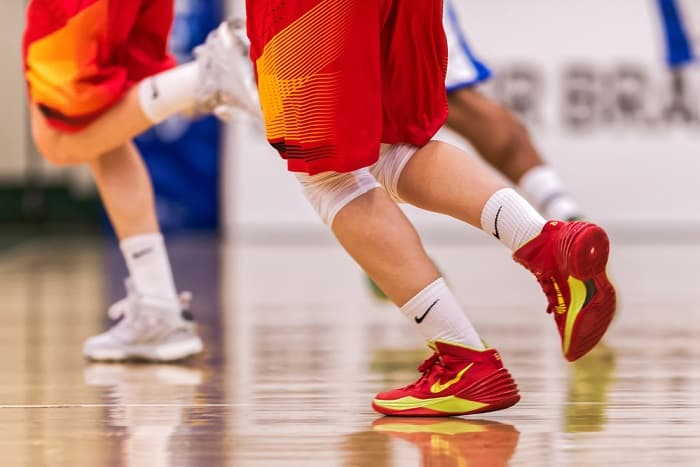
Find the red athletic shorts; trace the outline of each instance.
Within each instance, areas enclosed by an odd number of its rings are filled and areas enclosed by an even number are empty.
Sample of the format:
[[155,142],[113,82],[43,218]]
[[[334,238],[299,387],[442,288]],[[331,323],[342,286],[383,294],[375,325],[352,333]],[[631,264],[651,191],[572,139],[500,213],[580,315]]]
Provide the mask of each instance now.
[[168,38],[173,19],[173,0],[31,0],[28,5],[23,44],[25,75],[31,100],[38,104],[53,126],[68,131],[76,131],[87,125],[121,98],[132,85],[146,77],[174,66],[175,62],[167,50]]
[[251,57],[255,63],[268,140],[288,162],[288,170],[313,174],[325,171],[347,172],[373,164],[378,158],[380,143],[408,143],[418,146],[425,145],[446,120],[447,105],[444,81],[447,63],[447,46],[442,24],[443,0],[247,0],[248,33],[251,40]]

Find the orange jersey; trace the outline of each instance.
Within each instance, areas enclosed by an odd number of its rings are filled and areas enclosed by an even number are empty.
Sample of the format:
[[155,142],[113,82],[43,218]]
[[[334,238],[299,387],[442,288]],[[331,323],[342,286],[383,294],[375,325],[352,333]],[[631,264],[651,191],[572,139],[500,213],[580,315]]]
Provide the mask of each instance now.
[[23,40],[24,66],[30,99],[39,106],[54,126],[66,130],[78,130],[105,111],[124,95],[135,83],[146,77],[174,66],[175,62],[168,52],[167,43],[173,19],[173,0],[31,0],[27,8],[27,17]]

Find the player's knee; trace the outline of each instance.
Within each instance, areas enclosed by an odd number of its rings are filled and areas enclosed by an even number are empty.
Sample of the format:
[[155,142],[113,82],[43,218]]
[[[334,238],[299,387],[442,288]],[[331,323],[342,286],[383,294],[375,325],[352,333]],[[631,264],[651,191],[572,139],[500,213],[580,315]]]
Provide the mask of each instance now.
[[384,188],[394,201],[399,203],[403,202],[399,194],[398,189],[399,181],[404,168],[418,149],[417,147],[405,144],[391,145],[383,146],[378,161],[369,169],[375,178]]
[[38,117],[33,117],[31,124],[31,133],[36,148],[38,152],[44,159],[53,164],[58,165],[71,165],[79,163],[75,155],[69,154],[61,148],[59,142],[60,132],[50,127],[46,122],[38,120]]
[[306,197],[324,222],[330,227],[333,223],[335,217],[341,209],[358,197],[379,186],[376,180],[366,168],[347,173],[325,172],[314,175],[300,174],[296,175],[303,188]]
[[63,165],[67,164],[64,157],[58,152],[55,142],[55,138],[46,132],[44,132],[33,127],[32,130],[32,135],[35,146],[39,154],[46,160],[51,163],[59,165]]
[[59,149],[57,145],[52,144],[49,142],[39,140],[35,138],[35,144],[40,155],[48,162],[55,165],[65,166],[74,165],[78,165],[84,163],[87,158],[81,155],[69,154]]

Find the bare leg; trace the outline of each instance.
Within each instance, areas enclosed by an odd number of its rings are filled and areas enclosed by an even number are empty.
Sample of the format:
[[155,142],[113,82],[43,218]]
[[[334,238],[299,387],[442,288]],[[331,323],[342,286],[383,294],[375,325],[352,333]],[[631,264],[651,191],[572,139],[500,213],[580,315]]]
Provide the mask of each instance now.
[[140,155],[132,143],[127,143],[103,154],[89,164],[104,204],[120,241],[120,245],[129,273],[128,296],[110,308],[110,317],[113,310],[123,316],[110,330],[87,339],[83,347],[83,354],[93,360],[126,360],[134,358],[150,361],[163,361],[178,360],[200,352],[203,346],[190,321],[183,317],[181,304],[178,298],[164,241],[160,234],[154,206],[154,196],[149,176]]
[[159,226],[156,218],[152,185],[145,166],[136,148],[132,143],[121,145],[90,162],[89,166],[99,190],[100,195],[119,238],[123,239],[139,235],[159,232]]
[[[196,104],[207,96],[198,92],[201,81],[198,62],[191,62],[146,78],[134,86],[120,99],[87,126],[76,132],[67,132],[54,129],[33,102],[30,108],[32,131],[39,150],[50,161],[59,164],[78,164],[91,161],[123,144],[154,125],[173,115],[192,109]],[[216,101],[212,95],[209,100]]]
[[402,306],[430,283],[441,276],[427,255],[415,230],[404,214],[382,189],[374,189],[357,198],[343,208],[336,216],[332,228],[334,233],[339,241],[348,252],[366,271],[396,305]]
[[448,94],[449,108],[448,125],[471,143],[483,159],[509,179],[537,210],[550,219],[568,219],[581,218],[583,214],[554,169],[546,163],[535,147],[525,128],[511,112],[501,105],[485,97],[473,89],[464,88]]
[[141,109],[139,102],[138,90],[135,86],[125,97],[92,123],[81,131],[73,133],[65,132],[53,128],[34,104],[30,108],[32,132],[39,151],[50,161],[57,164],[78,164],[93,161],[103,154],[113,151],[119,151],[119,147],[153,125]]
[[120,246],[124,256],[132,283],[137,291],[146,295],[176,301],[177,294],[165,244],[160,232],[155,210],[154,196],[150,178],[139,153],[133,144],[129,143],[108,152],[89,164],[112,224],[120,240]]
[[525,173],[533,168],[544,164],[543,159],[535,148],[525,128],[512,113],[501,105],[485,97],[473,89],[464,88],[448,94],[449,110],[447,125],[469,141],[483,158],[516,185]]
[[506,182],[480,160],[469,156],[459,149],[446,143],[432,141],[414,154],[401,174],[398,185],[398,191],[401,198],[407,202],[420,208],[445,214],[468,223],[481,229],[480,217],[482,210],[490,197],[497,191],[508,186]]

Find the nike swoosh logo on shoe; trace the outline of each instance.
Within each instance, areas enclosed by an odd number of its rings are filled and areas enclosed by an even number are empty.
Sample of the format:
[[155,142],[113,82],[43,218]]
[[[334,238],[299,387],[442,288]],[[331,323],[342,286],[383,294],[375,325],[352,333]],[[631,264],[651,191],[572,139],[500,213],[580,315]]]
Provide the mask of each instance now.
[[[584,307],[590,300],[591,296],[595,293],[595,286],[591,291],[587,283],[570,276],[567,280],[570,292],[570,302],[565,324],[564,343],[564,352],[568,353],[571,342],[573,328],[579,314]],[[589,295],[589,289],[591,292]]]
[[441,392],[447,389],[460,381],[465,373],[475,364],[472,362],[460,371],[455,377],[448,381],[444,383],[440,383],[440,381],[436,381],[430,388],[431,393],[436,394]]

